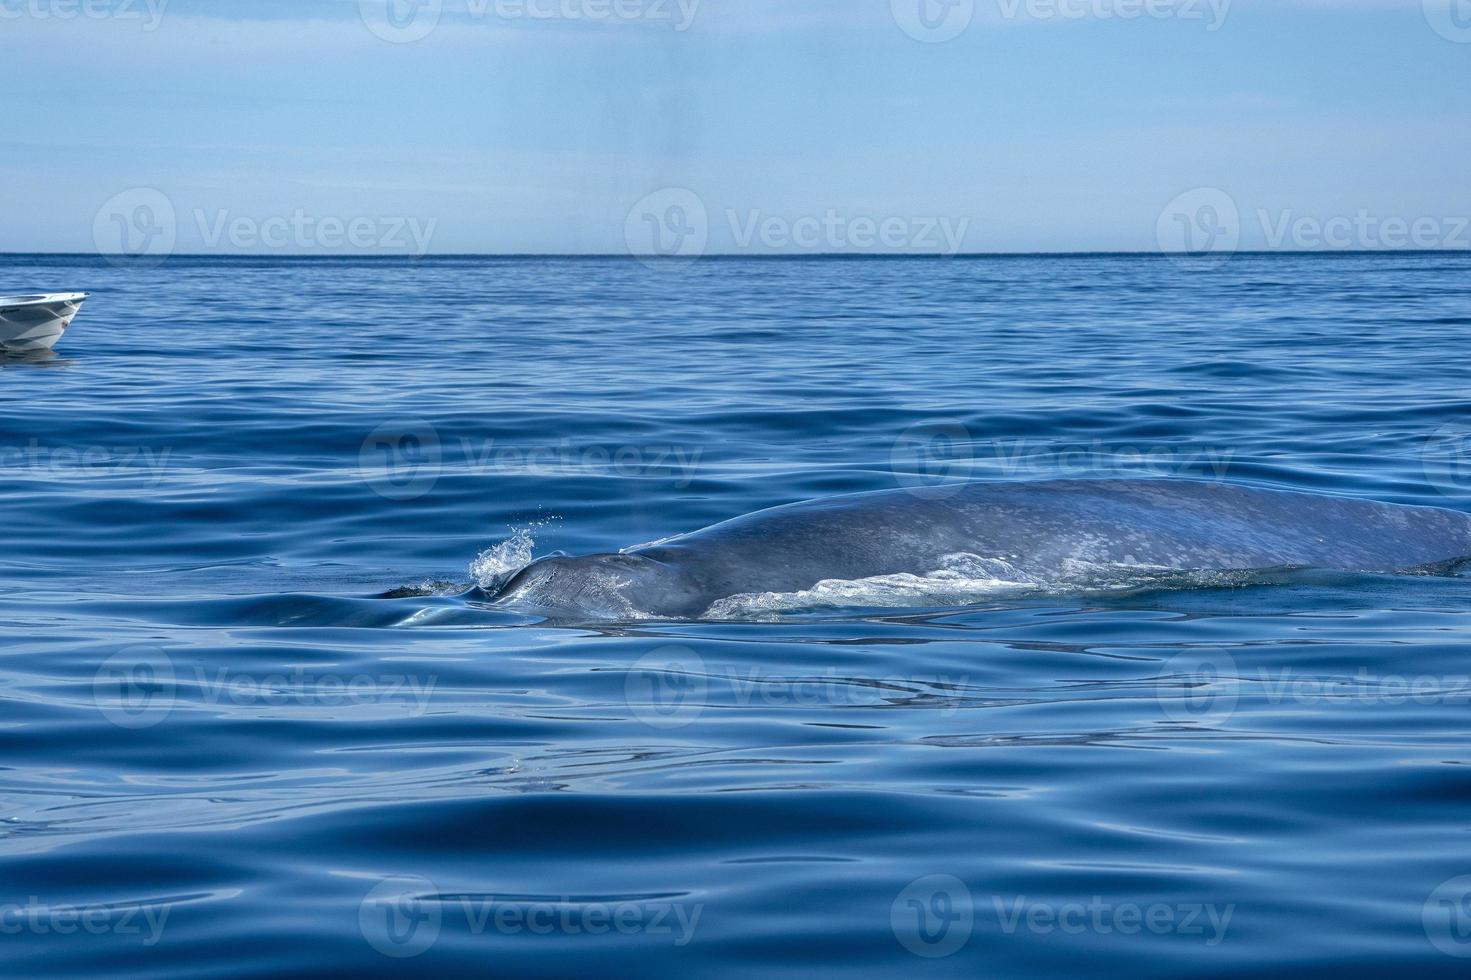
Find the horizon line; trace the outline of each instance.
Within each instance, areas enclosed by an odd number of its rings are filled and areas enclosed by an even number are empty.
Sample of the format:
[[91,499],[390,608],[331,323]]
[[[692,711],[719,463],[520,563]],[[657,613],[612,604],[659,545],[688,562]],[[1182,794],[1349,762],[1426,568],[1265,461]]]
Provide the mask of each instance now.
[[620,259],[642,262],[691,264],[710,259],[800,260],[820,259],[880,260],[884,259],[937,260],[988,258],[1141,257],[1186,261],[1224,261],[1237,256],[1361,256],[1384,255],[1471,255],[1471,248],[1434,248],[1430,249],[1244,249],[1216,252],[1164,252],[1156,250],[1088,250],[959,252],[951,254],[928,252],[802,252],[760,253],[722,252],[691,256],[636,255],[626,252],[445,252],[420,255],[373,252],[352,253],[278,252],[179,252],[162,255],[135,255],[124,253],[48,251],[0,251],[0,257],[89,258],[120,261],[124,264],[162,264],[171,259],[293,259],[314,260],[353,259],[399,261],[417,261],[439,259]]

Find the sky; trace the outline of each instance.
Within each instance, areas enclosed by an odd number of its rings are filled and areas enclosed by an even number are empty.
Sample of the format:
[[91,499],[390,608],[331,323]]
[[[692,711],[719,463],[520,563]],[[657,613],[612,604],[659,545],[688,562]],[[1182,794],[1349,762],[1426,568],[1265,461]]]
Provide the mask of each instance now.
[[1132,251],[1257,248],[1471,248],[1471,0],[0,0],[0,31],[7,62],[0,160],[0,251],[159,254],[710,253]]

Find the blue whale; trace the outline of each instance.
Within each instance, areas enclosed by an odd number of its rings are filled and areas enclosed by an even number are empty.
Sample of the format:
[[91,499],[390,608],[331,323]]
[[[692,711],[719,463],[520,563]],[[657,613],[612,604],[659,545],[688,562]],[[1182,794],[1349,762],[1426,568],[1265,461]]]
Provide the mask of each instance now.
[[915,595],[914,605],[952,604],[931,600],[977,581],[1052,587],[1117,579],[1118,573],[1226,572],[1294,567],[1376,573],[1444,571],[1471,554],[1471,516],[1454,510],[1208,482],[1169,479],[986,483],[848,494],[775,507],[619,553],[538,559],[491,588],[497,602],[554,614],[610,618],[699,618],[755,596],[846,596],[842,583],[875,582],[898,586],[898,596]]

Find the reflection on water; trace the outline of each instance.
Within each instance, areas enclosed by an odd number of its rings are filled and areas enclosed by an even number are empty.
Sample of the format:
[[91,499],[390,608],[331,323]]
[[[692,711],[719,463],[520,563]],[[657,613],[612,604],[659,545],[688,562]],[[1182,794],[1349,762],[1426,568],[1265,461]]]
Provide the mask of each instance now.
[[59,368],[70,367],[75,364],[75,359],[63,357],[54,350],[25,351],[27,352],[0,350],[0,369],[16,369],[32,367],[39,368]]

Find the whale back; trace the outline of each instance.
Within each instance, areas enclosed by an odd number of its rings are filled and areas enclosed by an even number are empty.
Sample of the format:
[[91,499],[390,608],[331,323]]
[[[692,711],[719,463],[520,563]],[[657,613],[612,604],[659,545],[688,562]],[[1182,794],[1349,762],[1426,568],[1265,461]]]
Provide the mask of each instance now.
[[947,554],[966,553],[1008,560],[1035,572],[1069,561],[1130,564],[1186,569],[1262,568],[1293,565],[1357,571],[1395,571],[1471,555],[1471,516],[1457,511],[1219,483],[1178,480],[1107,480],[959,485],[928,494],[897,490],[846,495],[768,509],[631,552],[694,565],[710,564],[711,579],[741,577],[754,568],[769,582],[805,580],[821,570],[833,577],[862,577],[910,571]]
[[734,597],[805,594],[821,583],[930,580],[1021,583],[1042,588],[1071,588],[1117,577],[1118,570],[1167,571],[1259,570],[1287,566],[1361,572],[1392,572],[1441,567],[1471,555],[1471,517],[1458,511],[1227,484],[1180,480],[1108,480],[965,484],[922,491],[895,490],[845,495],[771,508],[613,556],[545,560],[531,565],[512,584],[544,605],[566,605],[601,614],[695,617]]

